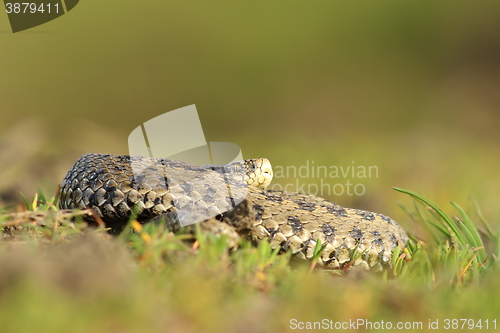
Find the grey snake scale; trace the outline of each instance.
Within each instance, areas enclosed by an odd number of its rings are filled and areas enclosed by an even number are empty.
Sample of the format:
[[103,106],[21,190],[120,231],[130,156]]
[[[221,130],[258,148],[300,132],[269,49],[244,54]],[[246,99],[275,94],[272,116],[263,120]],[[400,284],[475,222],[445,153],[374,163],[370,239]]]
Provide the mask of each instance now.
[[165,159],[123,155],[86,154],[80,158],[68,172],[61,185],[59,205],[62,209],[91,208],[109,227],[124,226],[131,216],[133,206],[137,211],[137,220],[142,223],[153,221],[164,221],[172,231],[178,231],[182,226],[191,227],[195,220],[203,231],[226,235],[234,243],[240,236],[255,242],[267,240],[273,248],[279,247],[281,251],[292,251],[295,256],[304,259],[312,259],[318,239],[325,247],[317,262],[328,268],[339,269],[354,266],[369,270],[380,270],[389,265],[393,251],[398,245],[402,249],[409,238],[401,226],[385,215],[356,209],[345,208],[317,196],[304,194],[269,191],[264,190],[272,178],[272,169],[267,159],[255,159],[236,162],[223,166],[196,166],[183,162]]

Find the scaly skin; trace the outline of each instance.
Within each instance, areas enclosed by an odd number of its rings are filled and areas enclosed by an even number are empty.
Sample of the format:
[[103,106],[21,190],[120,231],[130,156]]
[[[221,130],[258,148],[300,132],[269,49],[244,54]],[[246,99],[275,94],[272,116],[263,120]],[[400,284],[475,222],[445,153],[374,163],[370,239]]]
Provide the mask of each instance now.
[[69,171],[62,183],[60,201],[61,208],[92,208],[103,221],[112,226],[124,225],[130,216],[132,206],[138,207],[138,221],[143,222],[163,220],[174,231],[180,230],[180,225],[190,225],[199,221],[201,229],[212,233],[228,235],[233,245],[239,236],[255,241],[268,240],[273,248],[279,247],[283,251],[292,251],[298,258],[311,259],[318,240],[326,246],[319,259],[319,263],[329,268],[344,268],[352,265],[367,269],[378,270],[389,264],[395,246],[404,247],[408,239],[407,234],[396,222],[381,214],[341,207],[324,199],[311,195],[266,191],[255,186],[265,187],[270,181],[272,170],[267,159],[256,159],[233,163],[227,166],[210,166],[200,167],[172,160],[110,155],[88,154],[81,157]]

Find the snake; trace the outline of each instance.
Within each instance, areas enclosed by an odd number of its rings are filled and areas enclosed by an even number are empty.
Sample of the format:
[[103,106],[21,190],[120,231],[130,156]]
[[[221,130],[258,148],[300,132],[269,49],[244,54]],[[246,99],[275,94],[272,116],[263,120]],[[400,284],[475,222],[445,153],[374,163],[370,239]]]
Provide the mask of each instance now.
[[325,199],[311,194],[265,190],[272,180],[272,166],[268,159],[263,158],[242,160],[225,165],[213,165],[199,166],[169,159],[139,156],[99,154],[86,154],[79,158],[63,179],[59,195],[59,205],[61,209],[91,209],[94,213],[86,218],[90,223],[99,219],[112,229],[123,227],[133,217],[140,223],[165,223],[170,231],[177,232],[197,226],[203,231],[226,236],[234,246],[241,237],[255,244],[267,240],[271,247],[282,252],[291,252],[294,257],[307,260],[315,259],[322,266],[329,269],[345,269],[356,267],[366,270],[379,271],[391,266],[392,256],[396,248],[403,249],[408,241],[408,235],[398,223],[383,214],[343,207]]

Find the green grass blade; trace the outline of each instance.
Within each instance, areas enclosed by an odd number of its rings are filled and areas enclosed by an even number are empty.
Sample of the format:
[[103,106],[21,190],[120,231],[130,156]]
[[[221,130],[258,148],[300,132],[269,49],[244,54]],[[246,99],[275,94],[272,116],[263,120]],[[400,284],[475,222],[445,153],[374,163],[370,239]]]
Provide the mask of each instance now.
[[39,197],[39,201],[43,203],[44,204],[48,201],[45,196],[42,190],[39,187],[38,191]]
[[476,241],[473,236],[469,229],[467,227],[463,222],[463,221],[456,217],[454,217],[454,219],[457,225],[458,225],[467,241],[465,245],[469,245],[472,247],[476,247]]
[[473,203],[477,214],[480,220],[486,229],[487,230],[487,234],[485,234],[489,239],[493,241],[497,239],[498,237],[498,233],[495,233],[493,229],[490,224],[483,215],[481,210],[477,201],[473,199]]
[[317,239],[316,244],[313,253],[312,262],[317,262],[318,258],[319,258],[326,247],[327,245],[326,243],[324,244],[321,243],[321,240]]
[[471,243],[474,247],[479,248],[478,253],[478,258],[481,263],[487,258],[483,242],[476,227],[470,219],[465,212],[460,206],[453,202],[450,204],[458,211],[462,218],[461,222],[464,228],[472,239]]
[[433,228],[427,228],[436,243],[440,242],[440,238],[433,229],[434,228],[440,231],[446,238],[451,238],[451,235],[447,229],[425,216],[420,207],[418,206],[417,201],[414,201],[414,207],[421,221],[423,221],[428,227],[429,225]]
[[426,205],[432,208],[441,218],[454,234],[455,237],[458,242],[463,245],[467,244],[466,240],[463,234],[449,216],[444,213],[438,206],[429,200],[418,194],[412,191],[407,190],[395,187],[392,188],[395,190],[407,194]]
[[31,210],[31,203],[27,201],[27,200],[23,194],[21,193],[19,193],[21,197],[22,198],[25,205],[27,209],[27,210]]

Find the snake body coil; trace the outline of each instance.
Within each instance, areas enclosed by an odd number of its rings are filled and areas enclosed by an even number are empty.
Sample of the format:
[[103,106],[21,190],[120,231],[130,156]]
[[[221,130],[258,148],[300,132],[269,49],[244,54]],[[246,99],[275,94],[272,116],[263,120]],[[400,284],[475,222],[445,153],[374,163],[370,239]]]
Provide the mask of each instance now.
[[112,155],[88,154],[81,157],[68,172],[62,183],[60,195],[60,208],[92,208],[103,221],[112,226],[125,224],[132,213],[132,207],[136,206],[139,222],[163,219],[174,232],[182,226],[201,221],[200,226],[202,230],[227,235],[231,238],[243,237],[255,241],[268,240],[273,248],[279,247],[283,251],[291,251],[300,258],[311,259],[318,240],[327,245],[317,261],[329,268],[343,268],[351,265],[369,269],[378,270],[389,264],[393,251],[397,246],[404,247],[408,239],[406,232],[393,220],[384,215],[355,209],[345,208],[313,195],[267,191],[255,186],[265,187],[269,183],[272,172],[269,162],[264,159],[247,160],[223,166],[210,166],[200,167],[174,160]]

